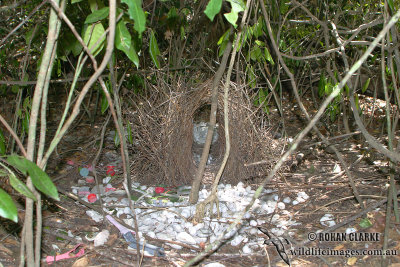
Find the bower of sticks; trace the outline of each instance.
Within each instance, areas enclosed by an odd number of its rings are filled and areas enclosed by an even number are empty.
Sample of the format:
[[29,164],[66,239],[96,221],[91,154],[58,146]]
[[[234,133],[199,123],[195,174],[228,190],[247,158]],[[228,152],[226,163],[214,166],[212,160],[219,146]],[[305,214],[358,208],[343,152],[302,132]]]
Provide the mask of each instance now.
[[[124,110],[125,117],[131,124],[134,140],[130,148],[131,172],[133,180],[150,185],[159,184],[172,186],[185,185],[191,185],[197,168],[193,155],[193,124],[199,111],[211,105],[212,79],[207,79],[202,82],[184,82],[178,79],[168,84],[163,80],[163,75],[157,75],[152,81],[148,81],[141,92],[130,96],[130,108]],[[265,115],[261,109],[253,104],[253,100],[248,97],[248,88],[231,83],[229,91],[229,130],[231,146],[230,155],[222,177],[221,182],[235,184],[241,181],[248,184],[259,183],[268,173],[272,166],[278,160],[283,147],[278,140],[273,139],[267,127],[261,120]],[[213,163],[207,165],[206,172],[211,178],[208,182],[212,183],[212,178],[217,172],[225,152],[225,144],[223,102],[223,83],[219,87],[217,122],[218,140],[211,148],[211,152],[216,159]],[[263,164],[251,164],[262,160]],[[203,179],[203,183],[207,183],[207,181]]]

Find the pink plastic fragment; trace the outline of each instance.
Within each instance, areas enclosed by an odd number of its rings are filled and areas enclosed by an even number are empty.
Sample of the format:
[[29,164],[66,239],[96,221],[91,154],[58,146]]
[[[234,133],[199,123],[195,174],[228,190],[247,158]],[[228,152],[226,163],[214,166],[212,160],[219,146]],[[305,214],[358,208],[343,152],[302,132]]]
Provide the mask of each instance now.
[[87,176],[86,178],[86,182],[89,183],[94,183],[95,181],[94,177],[90,176]]
[[[82,256],[85,252],[83,246],[83,244],[79,244],[74,247],[74,248],[63,254],[55,256],[47,256],[46,259],[47,264],[51,265],[54,261],[58,261],[64,259],[74,258]],[[82,245],[82,247],[78,252],[78,248],[81,247]]]

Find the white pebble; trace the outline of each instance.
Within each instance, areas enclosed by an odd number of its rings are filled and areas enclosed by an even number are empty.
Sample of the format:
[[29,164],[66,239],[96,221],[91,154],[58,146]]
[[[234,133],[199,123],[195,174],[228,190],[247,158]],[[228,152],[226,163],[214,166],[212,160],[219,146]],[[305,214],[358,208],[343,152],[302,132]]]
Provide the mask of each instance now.
[[192,236],[185,232],[182,232],[178,233],[176,237],[177,239],[178,240],[185,243],[194,245],[195,243],[196,245],[196,241]]
[[291,201],[290,197],[285,197],[283,201],[284,203],[289,204]]
[[279,228],[273,228],[272,227],[271,232],[277,236],[279,236],[283,235],[285,231],[283,229]]
[[244,254],[249,254],[253,252],[251,248],[247,245],[243,246],[242,250]]
[[149,231],[148,233],[147,231],[147,235],[151,238],[155,238],[156,236],[154,232],[153,231]]
[[259,230],[256,228],[251,228],[249,232],[251,234],[249,235],[254,235],[258,234]]
[[244,239],[243,236],[239,235],[237,236],[231,241],[231,245],[234,246],[238,246],[243,240]]
[[278,206],[279,209],[285,209],[285,204],[283,202],[279,202],[277,206]]
[[209,263],[209,264],[202,266],[205,267],[224,267],[226,266],[220,263],[214,262],[213,263]]
[[257,226],[257,222],[255,220],[251,220],[250,223],[250,225],[254,227]]
[[173,248],[178,250],[182,249],[182,246],[175,244],[167,243],[169,246]]

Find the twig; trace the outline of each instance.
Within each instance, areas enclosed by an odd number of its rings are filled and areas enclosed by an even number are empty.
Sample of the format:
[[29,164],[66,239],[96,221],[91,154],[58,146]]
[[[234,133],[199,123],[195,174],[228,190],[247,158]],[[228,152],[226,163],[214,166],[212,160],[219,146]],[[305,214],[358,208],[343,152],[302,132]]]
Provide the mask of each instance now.
[[47,3],[47,0],[43,0],[39,5],[35,7],[29,15],[20,23],[6,36],[0,41],[0,46],[12,35],[21,27],[28,21],[29,21],[32,16],[46,3]]
[[4,118],[3,118],[0,113],[0,121],[5,127],[9,132],[17,143],[19,148],[20,148],[21,152],[25,158],[26,156],[27,158],[27,153],[21,141],[17,135],[10,126]]
[[[129,202],[129,206],[133,215],[135,231],[136,233],[136,248],[138,256],[137,261],[137,266],[139,267],[141,264],[141,259],[140,261],[141,256],[140,249],[140,245],[139,247],[140,242],[139,231],[137,219],[136,212],[133,206],[132,202],[133,202],[131,198],[130,191],[126,183],[124,181],[123,185],[128,197]],[[143,255],[144,253],[144,244],[143,246]]]

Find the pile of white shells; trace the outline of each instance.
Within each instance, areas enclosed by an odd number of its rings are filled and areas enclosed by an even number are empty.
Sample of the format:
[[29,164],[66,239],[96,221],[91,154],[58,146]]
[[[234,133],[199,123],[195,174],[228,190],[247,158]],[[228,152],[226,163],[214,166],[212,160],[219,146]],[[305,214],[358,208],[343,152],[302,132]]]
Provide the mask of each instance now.
[[[136,208],[135,211],[137,216],[140,238],[150,237],[170,241],[178,241],[198,248],[201,242],[214,242],[223,232],[239,215],[250,202],[255,192],[250,186],[245,187],[241,182],[234,186],[227,184],[218,186],[219,209],[220,214],[218,218],[216,206],[213,207],[214,216],[207,215],[202,222],[194,225],[191,220],[196,212],[196,206],[188,204],[187,197],[180,202],[165,202],[163,208],[154,208],[144,200],[139,200],[133,204],[149,207],[145,209]],[[299,192],[294,200],[288,197],[280,199],[274,190],[264,188],[260,198],[256,200],[250,211],[243,216],[238,232],[232,231],[225,236],[230,238],[230,245],[241,248],[243,254],[248,254],[259,251],[265,239],[257,236],[260,233],[256,226],[263,226],[267,221],[269,225],[268,230],[279,237],[284,233],[291,234],[291,228],[297,224],[292,218],[290,212],[286,209],[288,205],[295,205],[306,201],[310,197],[304,192]],[[104,209],[107,213],[120,218],[134,229],[134,224],[128,198],[119,199],[111,194],[103,195]],[[153,194],[155,188],[135,184],[135,187],[148,194]],[[205,200],[211,192],[205,188],[199,191],[199,202]],[[87,214],[94,220],[98,221],[102,219],[101,215],[94,211],[88,211]],[[166,243],[174,249],[182,249],[179,245]]]

